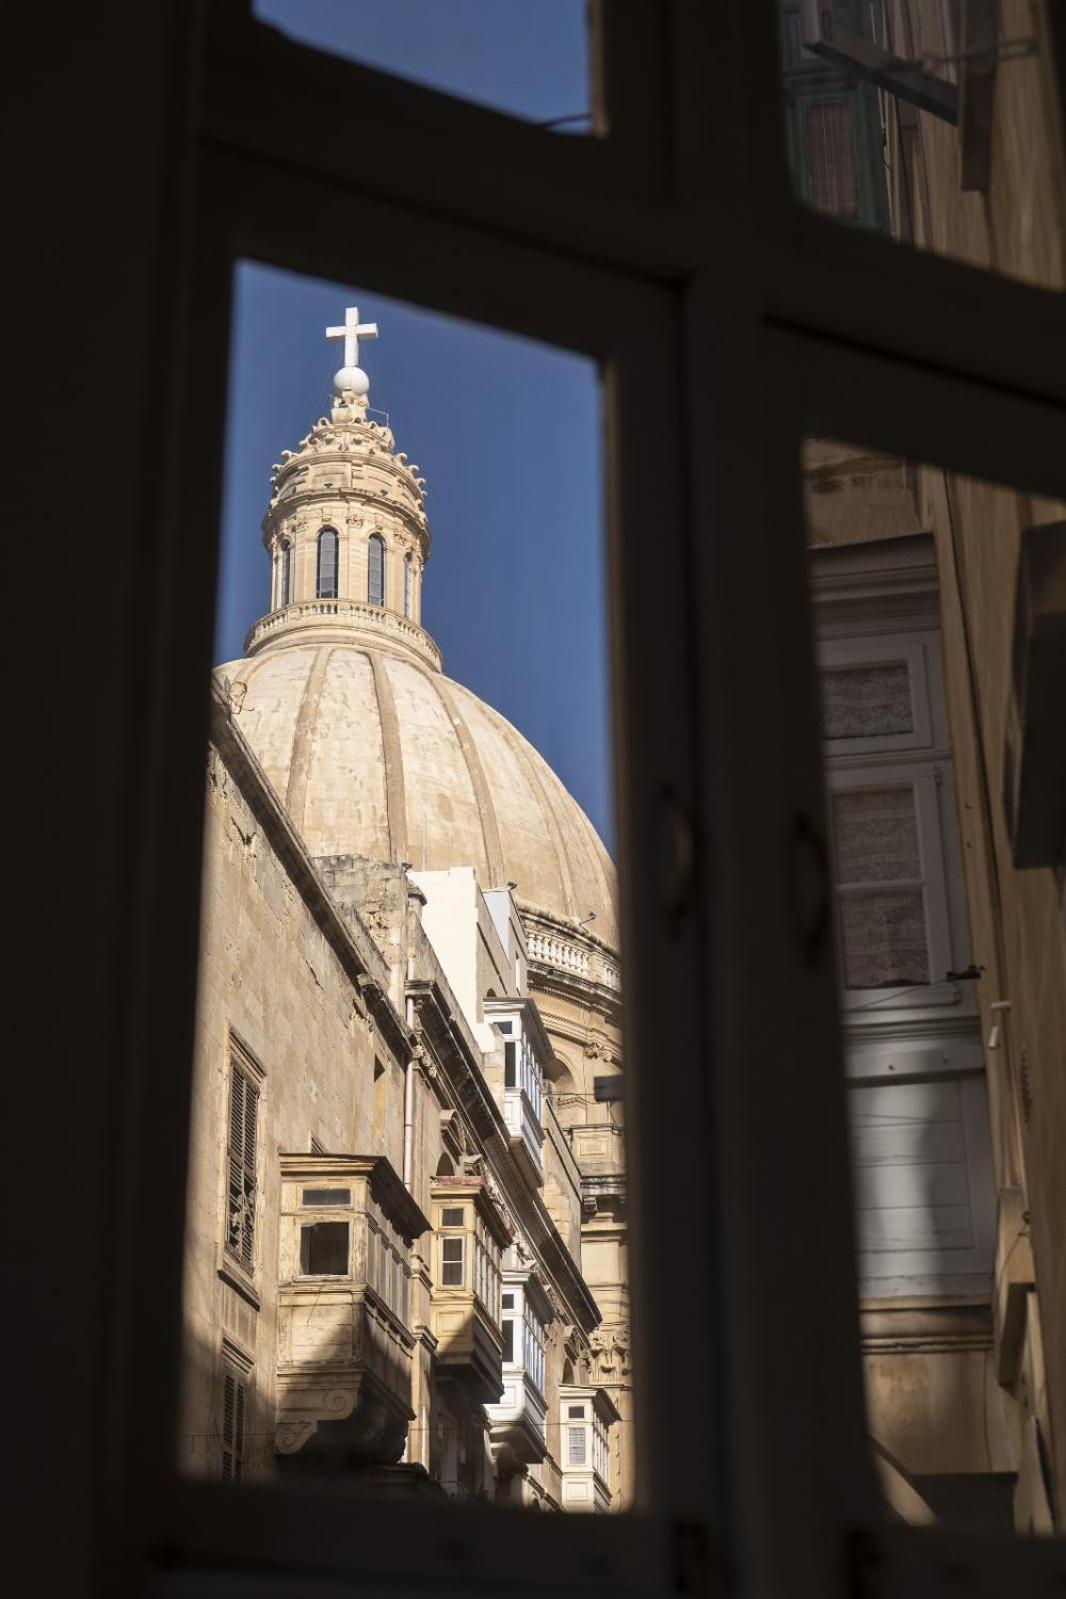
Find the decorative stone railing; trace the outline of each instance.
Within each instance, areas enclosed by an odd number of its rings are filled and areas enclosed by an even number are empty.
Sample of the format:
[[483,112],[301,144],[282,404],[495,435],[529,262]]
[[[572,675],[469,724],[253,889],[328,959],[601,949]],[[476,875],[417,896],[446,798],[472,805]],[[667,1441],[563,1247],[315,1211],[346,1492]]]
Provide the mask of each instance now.
[[602,985],[617,991],[621,990],[621,973],[618,964],[594,945],[583,945],[558,933],[541,928],[526,926],[527,951],[530,960]]
[[432,637],[418,624],[396,612],[369,603],[342,599],[317,599],[293,603],[272,612],[260,619],[249,632],[244,643],[245,652],[249,655],[286,632],[313,631],[320,628],[382,631],[395,644],[439,669],[442,665],[441,652]]

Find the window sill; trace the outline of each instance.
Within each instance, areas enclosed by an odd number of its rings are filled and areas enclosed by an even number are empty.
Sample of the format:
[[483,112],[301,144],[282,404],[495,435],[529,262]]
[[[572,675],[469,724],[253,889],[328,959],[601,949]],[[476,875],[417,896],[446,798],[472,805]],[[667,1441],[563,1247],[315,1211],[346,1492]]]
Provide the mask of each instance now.
[[232,1288],[257,1312],[261,1310],[261,1300],[253,1281],[237,1263],[223,1254],[220,1258],[217,1267],[217,1276]]

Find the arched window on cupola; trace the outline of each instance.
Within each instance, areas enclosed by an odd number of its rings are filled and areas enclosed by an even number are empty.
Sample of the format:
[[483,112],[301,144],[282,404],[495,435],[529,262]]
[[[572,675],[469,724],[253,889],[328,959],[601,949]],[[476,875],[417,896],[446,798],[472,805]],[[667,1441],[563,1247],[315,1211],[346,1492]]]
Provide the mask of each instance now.
[[412,556],[407,554],[404,561],[404,579],[403,612],[405,617],[413,619],[414,615],[414,569]]
[[277,608],[288,606],[292,598],[292,573],[293,551],[291,542],[285,538],[279,545],[277,560]]
[[385,605],[385,576],[386,556],[384,539],[379,534],[372,534],[369,540],[368,581],[368,597],[369,603],[381,606]]
[[337,532],[331,526],[320,530],[317,541],[316,598],[336,598],[338,594],[338,563],[339,541]]

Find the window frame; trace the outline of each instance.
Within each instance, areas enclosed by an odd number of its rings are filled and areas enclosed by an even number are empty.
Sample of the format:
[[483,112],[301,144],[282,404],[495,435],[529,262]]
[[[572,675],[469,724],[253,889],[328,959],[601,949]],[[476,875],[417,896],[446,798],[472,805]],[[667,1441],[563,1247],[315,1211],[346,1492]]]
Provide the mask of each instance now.
[[[829,846],[832,859],[832,795],[839,793],[858,793],[871,790],[912,788],[921,871],[919,878],[841,885],[834,876],[834,901],[867,893],[917,888],[922,890],[929,978],[925,987],[931,993],[944,984],[946,972],[956,969],[940,796],[945,777],[941,767],[921,760],[881,766],[872,764],[843,770],[835,768],[825,774],[829,807]],[[843,1009],[864,1008],[880,1000],[889,1006],[893,994],[913,989],[913,983],[871,988],[845,988],[842,935],[838,941]]]
[[[338,530],[329,523],[320,528],[316,538],[315,599],[337,599],[339,595],[340,551],[340,536]],[[332,587],[327,591],[323,586],[323,563],[324,541],[327,535],[331,536],[333,541],[333,568]]]
[[[248,1355],[228,1338],[223,1336],[220,1359],[220,1477],[225,1482],[239,1482],[244,1475],[247,1453],[249,1417],[253,1410],[253,1386],[254,1364]],[[231,1384],[233,1392],[232,1413],[233,1421],[232,1428],[227,1419],[230,1409],[228,1402]]]
[[823,640],[818,647],[818,668],[820,676],[832,671],[891,665],[903,662],[908,670],[914,728],[909,732],[823,740],[827,759],[926,749],[947,742],[938,726],[935,737],[931,701],[931,677],[928,652],[931,648],[934,664],[939,665],[935,642],[930,647],[921,632],[912,631]]
[[[227,1063],[225,1097],[225,1135],[222,1164],[223,1217],[218,1269],[222,1275],[236,1276],[238,1284],[255,1292],[259,1277],[261,1243],[259,1217],[263,1183],[263,1153],[261,1131],[265,1077],[264,1069],[236,1032],[231,1029],[227,1043]],[[234,1164],[242,1164],[251,1184],[251,1246],[246,1259],[243,1249],[234,1248],[231,1242],[231,1198]],[[234,1103],[234,1085],[238,1078],[245,1083],[244,1094],[254,1093],[254,1156],[250,1169],[244,1164],[243,1157],[234,1155],[231,1141]]]
[[[342,1280],[353,1277],[353,1264],[352,1260],[354,1239],[354,1231],[351,1216],[341,1220],[335,1217],[325,1218],[309,1217],[298,1222],[298,1259],[299,1270],[296,1277],[296,1281],[305,1281],[309,1279]],[[320,1227],[344,1227],[346,1237],[346,1266],[343,1271],[335,1272],[303,1270],[304,1242],[311,1230]],[[310,1256],[310,1238],[308,1238],[308,1253]]]
[[[467,1290],[467,1266],[468,1254],[466,1233],[457,1231],[453,1233],[442,1233],[439,1240],[439,1287]],[[453,1246],[458,1245],[458,1258],[453,1260],[447,1259],[446,1249],[449,1245]],[[459,1273],[457,1281],[448,1281],[446,1275],[448,1268],[457,1268]]]
[[[197,530],[211,570],[220,491],[230,270],[237,255],[376,288],[594,355],[606,371],[621,839],[631,865],[623,896],[629,1135],[640,1158],[632,1163],[639,1514],[574,1529],[565,1518],[427,1519],[422,1554],[403,1533],[411,1511],[353,1509],[340,1530],[326,1495],[234,1495],[175,1479],[171,1463],[186,1149],[157,1150],[153,1129],[187,1124],[206,710],[187,685],[208,664],[212,598],[159,581],[122,637],[154,713],[124,744],[123,814],[151,819],[131,842],[115,932],[115,1127],[123,1130],[112,1182],[116,1235],[105,1248],[109,1280],[124,1284],[134,1257],[159,1260],[158,1295],[118,1294],[107,1316],[104,1559],[155,1578],[161,1549],[188,1566],[315,1570],[378,1589],[404,1569],[410,1591],[437,1592],[448,1560],[465,1556],[491,1592],[520,1570],[537,1570],[546,1591],[595,1558],[628,1591],[661,1589],[665,1570],[698,1591],[724,1563],[745,1589],[781,1599],[825,1592],[874,1563],[885,1595],[924,1599],[962,1571],[977,1595],[1038,1594],[1062,1556],[1054,1540],[960,1539],[938,1530],[886,1529],[875,1514],[860,1399],[834,976],[801,899],[824,804],[812,664],[799,491],[799,439],[812,430],[1053,495],[1066,493],[1063,299],[806,214],[792,202],[784,163],[773,7],[723,0],[712,27],[699,0],[602,12],[613,134],[591,153],[554,152],[471,107],[263,37],[233,0],[187,22],[173,0],[164,27],[141,59],[146,82],[173,86],[173,60],[203,60],[184,94],[157,95],[169,204],[151,292],[126,323],[164,330],[180,378],[159,395],[147,465],[145,558],[171,569],[176,528]],[[661,1406],[676,1343],[672,1288],[685,1279],[691,1320],[717,1334],[687,1377],[687,1406]],[[641,576],[654,523],[663,580],[652,608]],[[810,1213],[824,1218],[816,1259],[802,1258]],[[1066,20],[1048,20],[1055,64],[1066,57]],[[818,1171],[803,1171],[804,1128],[819,1135]],[[803,1071],[774,1033],[791,1016]],[[785,1213],[769,1199],[784,1182],[802,1199]],[[347,137],[353,100],[363,109],[359,143]],[[122,17],[138,39],[149,22],[131,7]],[[744,682],[736,661],[755,657],[760,681]],[[776,1005],[765,1005],[765,971],[774,971]],[[175,1018],[171,1038],[157,1040],[159,1016]]]
[[[388,556],[386,540],[380,532],[374,531],[369,537],[367,544],[367,603],[387,609],[387,586]],[[374,598],[375,578],[374,565],[375,561],[375,553],[379,564],[380,598]]]

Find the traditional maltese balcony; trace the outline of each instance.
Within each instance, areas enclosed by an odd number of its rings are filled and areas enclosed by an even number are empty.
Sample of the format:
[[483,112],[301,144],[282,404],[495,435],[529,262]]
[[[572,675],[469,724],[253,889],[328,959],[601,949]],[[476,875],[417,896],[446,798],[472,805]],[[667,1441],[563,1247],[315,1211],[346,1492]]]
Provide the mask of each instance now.
[[525,1466],[543,1460],[546,1454],[545,1331],[555,1316],[541,1282],[529,1271],[505,1270],[503,1277],[502,1306],[504,1340],[503,1361],[503,1393],[498,1403],[487,1405],[494,1455],[509,1457],[512,1463]]
[[277,1450],[284,1458],[302,1451],[348,1464],[390,1464],[400,1457],[411,1417],[411,1388],[414,1339],[410,1324],[410,1244],[430,1226],[385,1157],[283,1154],[277,1309]]
[[526,1168],[527,1174],[534,1183],[539,1184],[543,1181],[543,1151],[544,1133],[528,1094],[519,1088],[505,1090],[504,1118],[510,1134],[513,1149]]
[[565,1509],[604,1512],[610,1510],[611,1498],[609,1429],[621,1418],[617,1409],[604,1389],[588,1386],[565,1385],[559,1389],[560,1435],[559,1463],[562,1474],[562,1502]]
[[543,1182],[543,1152],[544,1133],[541,1122],[543,1103],[544,1066],[552,1052],[533,1003],[528,1001],[486,1000],[484,1013],[503,1037],[504,1067],[502,1111],[510,1136],[512,1150],[532,1183],[539,1185]]
[[461,1384],[474,1404],[498,1401],[502,1391],[501,1262],[503,1250],[513,1237],[507,1222],[479,1178],[449,1177],[437,1179],[432,1191],[432,1210],[435,1239],[434,1285],[432,1297],[432,1330],[438,1341],[434,1364],[438,1375]]

